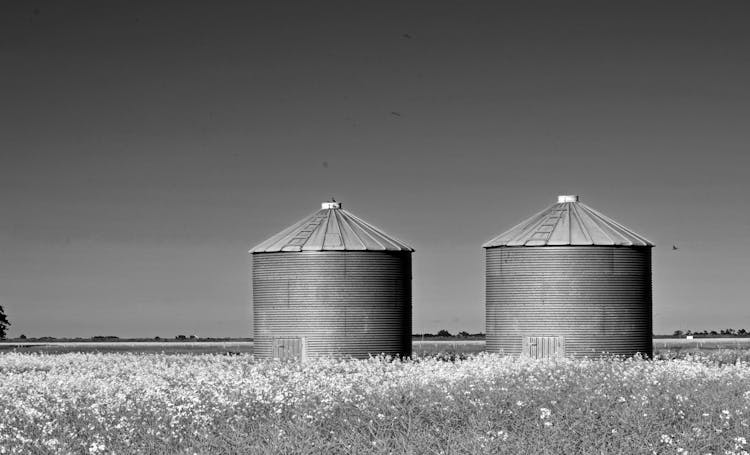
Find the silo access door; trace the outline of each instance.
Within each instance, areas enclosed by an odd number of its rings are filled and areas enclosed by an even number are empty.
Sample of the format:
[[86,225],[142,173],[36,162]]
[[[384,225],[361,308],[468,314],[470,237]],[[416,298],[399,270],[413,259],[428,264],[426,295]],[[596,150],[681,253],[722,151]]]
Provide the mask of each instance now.
[[537,359],[561,357],[564,357],[565,346],[564,343],[564,337],[560,336],[531,336],[523,338],[522,354],[526,356]]
[[305,337],[274,337],[273,341],[272,358],[282,360],[293,360],[306,361],[306,341]]

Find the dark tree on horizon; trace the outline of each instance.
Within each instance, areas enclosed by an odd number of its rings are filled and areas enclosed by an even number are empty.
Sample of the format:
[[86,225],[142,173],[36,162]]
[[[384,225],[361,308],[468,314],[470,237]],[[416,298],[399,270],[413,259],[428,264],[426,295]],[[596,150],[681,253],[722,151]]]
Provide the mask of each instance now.
[[11,325],[9,321],[8,321],[3,308],[1,304],[0,306],[0,339],[5,339],[6,335],[6,328]]

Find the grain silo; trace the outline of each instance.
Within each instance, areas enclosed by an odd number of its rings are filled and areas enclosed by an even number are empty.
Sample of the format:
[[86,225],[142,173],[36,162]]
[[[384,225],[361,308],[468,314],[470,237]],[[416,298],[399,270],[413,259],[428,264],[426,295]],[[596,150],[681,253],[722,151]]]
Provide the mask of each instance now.
[[577,196],[558,196],[558,202],[483,245],[486,250],[486,327],[488,351],[535,357],[567,356],[572,357],[596,357],[607,354],[632,355],[638,353],[652,356],[652,317],[651,242],[624,226],[580,202]]
[[412,248],[346,210],[337,202],[324,202],[321,209],[251,249],[252,261],[254,335],[254,353],[260,358],[301,358],[327,356],[364,358],[382,353],[390,355],[411,355],[411,319],[412,315],[411,258]]

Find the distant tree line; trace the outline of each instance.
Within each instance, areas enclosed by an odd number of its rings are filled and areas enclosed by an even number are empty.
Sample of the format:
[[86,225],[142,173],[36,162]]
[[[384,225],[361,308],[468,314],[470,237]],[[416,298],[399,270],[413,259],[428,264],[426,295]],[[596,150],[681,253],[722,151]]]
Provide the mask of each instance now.
[[[35,337],[28,337],[22,333],[18,338],[19,340],[36,341],[94,341],[103,342],[108,341],[112,342],[121,341],[146,341],[150,340],[159,341],[170,341],[170,339],[157,336],[150,338],[121,338],[117,336],[105,335],[99,335],[85,338],[81,337],[70,338],[66,337],[58,338],[49,336]],[[435,333],[419,333],[411,335],[415,338],[439,338],[462,339],[485,339],[485,334],[481,332],[471,333],[464,331],[453,334],[447,330],[442,329]],[[252,340],[251,338],[217,337],[210,337],[206,338],[193,335],[188,335],[178,334],[171,339],[173,341],[222,341],[239,340],[243,341]],[[0,339],[4,339],[4,332],[0,332],[3,336],[0,336]],[[3,329],[2,322],[0,318],[0,329]]]
[[15,339],[33,342],[48,342],[52,341],[73,342],[87,342],[91,341],[104,342],[116,342],[161,341],[167,342],[172,341],[195,341],[199,342],[204,341],[210,342],[225,341],[252,341],[252,338],[228,337],[197,337],[194,335],[178,335],[173,338],[164,338],[157,336],[150,338],[121,338],[117,336],[104,336],[80,337],[54,337],[50,336],[32,337],[27,337],[24,333]]
[[6,335],[6,331],[7,327],[11,325],[6,316],[3,308],[0,304],[0,339],[5,339]]
[[469,333],[465,331],[460,331],[455,335],[451,334],[448,330],[442,329],[435,334],[431,333],[423,333],[413,334],[413,337],[428,338],[456,338],[460,339],[465,338],[485,339],[485,334],[481,332],[475,333]]
[[684,331],[682,330],[675,330],[672,335],[674,337],[678,337],[691,336],[700,338],[701,337],[750,337],[750,333],[745,329],[734,329],[730,328],[728,329],[722,329],[718,331],[714,330],[693,331],[689,330]]

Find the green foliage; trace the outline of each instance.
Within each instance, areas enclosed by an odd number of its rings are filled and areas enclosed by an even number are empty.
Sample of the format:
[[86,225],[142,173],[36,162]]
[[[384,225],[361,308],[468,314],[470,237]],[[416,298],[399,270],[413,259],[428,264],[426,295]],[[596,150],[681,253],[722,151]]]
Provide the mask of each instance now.
[[6,331],[7,327],[11,325],[6,316],[3,308],[0,304],[0,339],[5,339],[6,335]]

